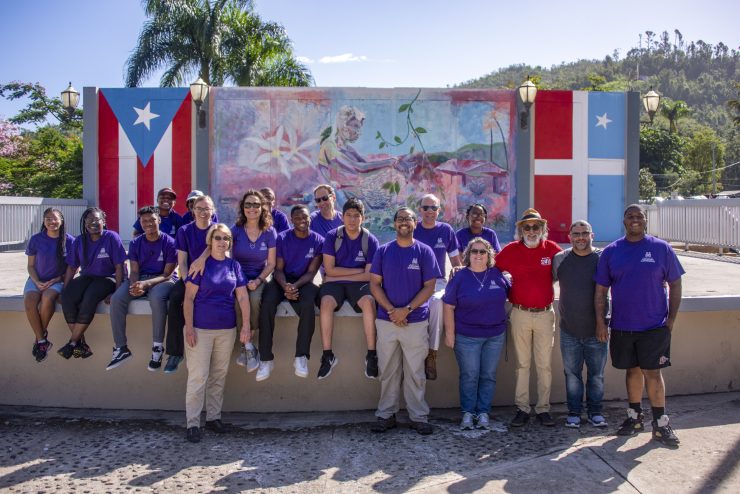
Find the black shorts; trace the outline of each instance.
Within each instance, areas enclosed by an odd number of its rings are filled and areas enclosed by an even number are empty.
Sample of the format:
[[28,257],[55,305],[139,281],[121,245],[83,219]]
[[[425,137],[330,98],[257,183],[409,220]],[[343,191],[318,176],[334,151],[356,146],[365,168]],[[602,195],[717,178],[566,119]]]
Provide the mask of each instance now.
[[359,300],[364,296],[371,295],[368,282],[329,282],[321,285],[318,296],[319,300],[319,306],[322,298],[327,295],[333,297],[337,304],[335,311],[340,310],[345,300],[349,302],[354,311],[359,314],[362,310],[358,305]]
[[610,340],[610,353],[613,367],[620,369],[627,369],[637,367],[646,370],[655,370],[670,366],[670,354],[671,332],[666,326],[644,331],[628,331],[612,330]]

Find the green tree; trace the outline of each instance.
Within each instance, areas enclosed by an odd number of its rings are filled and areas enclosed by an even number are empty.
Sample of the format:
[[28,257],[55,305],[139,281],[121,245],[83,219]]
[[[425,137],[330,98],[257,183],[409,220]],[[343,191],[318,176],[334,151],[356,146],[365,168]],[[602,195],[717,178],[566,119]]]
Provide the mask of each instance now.
[[661,115],[668,119],[669,123],[670,132],[675,134],[678,130],[677,125],[677,121],[690,113],[689,107],[684,101],[678,100],[675,101],[665,97],[661,103],[660,111]]
[[654,179],[648,168],[641,168],[639,175],[639,187],[640,199],[650,201],[656,196],[656,184]]
[[148,18],[143,27],[136,47],[126,63],[126,86],[136,87],[157,69],[167,68],[159,81],[161,86],[185,85],[199,76],[210,85],[221,86],[228,82],[240,85],[283,85],[310,86],[313,82],[310,71],[293,57],[291,43],[283,28],[277,23],[265,22],[255,13],[252,0],[142,0]]
[[48,96],[44,87],[37,83],[14,81],[0,86],[0,97],[10,100],[28,98],[30,101],[26,107],[20,110],[18,114],[8,120],[17,125],[30,124],[37,126],[47,124],[51,117],[58,122],[61,129],[70,132],[80,132],[82,128],[82,108],[77,108],[71,115],[64,109],[60,98]]
[[[713,182],[720,182],[721,175],[721,171],[713,171],[718,168],[722,168],[724,164],[725,145],[722,141],[710,127],[705,127],[697,131],[687,143],[684,161],[685,168],[695,171],[699,175],[701,183],[694,187],[695,193],[705,194],[713,192],[712,187]],[[717,192],[722,190],[721,183],[718,183]]]

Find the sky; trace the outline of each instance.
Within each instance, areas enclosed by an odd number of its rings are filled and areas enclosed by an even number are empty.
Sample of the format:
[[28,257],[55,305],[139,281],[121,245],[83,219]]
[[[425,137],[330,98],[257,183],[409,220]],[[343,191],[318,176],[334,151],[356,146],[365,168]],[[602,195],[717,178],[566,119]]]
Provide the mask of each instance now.
[[[600,59],[616,50],[622,55],[639,44],[639,33],[680,30],[686,41],[722,42],[737,50],[740,44],[740,2],[736,0],[669,0],[608,2],[620,8],[609,8],[608,3],[589,0],[534,1],[464,0],[255,0],[256,9],[263,19],[282,23],[293,43],[295,54],[311,69],[317,86],[384,87],[445,87],[471,80],[512,64],[551,66],[580,59]],[[0,61],[0,85],[15,80],[40,83],[56,96],[71,82],[81,93],[84,86],[123,87],[125,61],[134,47],[145,17],[140,0],[7,0],[0,18],[0,45],[7,49]],[[25,103],[0,99],[0,118],[12,117]],[[146,81],[145,86],[157,86],[161,71]]]

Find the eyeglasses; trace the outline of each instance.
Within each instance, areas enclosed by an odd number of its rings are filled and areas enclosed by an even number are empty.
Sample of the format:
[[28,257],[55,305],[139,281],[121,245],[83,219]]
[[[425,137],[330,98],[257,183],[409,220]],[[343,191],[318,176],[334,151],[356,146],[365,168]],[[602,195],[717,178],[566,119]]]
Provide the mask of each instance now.
[[243,203],[243,208],[248,209],[257,209],[261,207],[261,203],[248,202],[244,202],[246,203]]
[[431,210],[432,211],[438,211],[439,207],[440,206],[432,205],[423,205],[425,206],[421,206],[421,208],[423,211],[427,211]]
[[233,237],[229,236],[213,235],[212,240],[217,241],[225,241],[229,242],[233,239],[231,238]]
[[470,254],[479,255],[489,254],[488,253],[488,251],[484,249],[477,249],[471,248],[470,250]]
[[323,196],[314,198],[315,202],[318,204],[322,202],[328,201],[330,198],[330,196],[329,195],[325,195]]
[[212,208],[208,207],[205,208],[201,207],[195,207],[194,210],[198,213],[206,213],[212,211]]
[[586,232],[570,232],[570,236],[573,237],[587,237],[593,232],[589,231],[584,231]]
[[522,226],[522,230],[525,231],[539,231],[541,228],[539,224],[536,224],[532,225],[526,225]]
[[414,217],[402,216],[398,216],[395,221],[399,223],[410,223],[415,221],[417,219]]

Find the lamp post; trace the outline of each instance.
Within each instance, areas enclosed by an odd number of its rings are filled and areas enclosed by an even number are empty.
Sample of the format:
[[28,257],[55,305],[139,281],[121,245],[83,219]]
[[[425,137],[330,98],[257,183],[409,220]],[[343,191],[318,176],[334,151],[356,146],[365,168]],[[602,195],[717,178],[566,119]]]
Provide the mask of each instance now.
[[206,128],[206,115],[205,110],[202,109],[202,105],[207,97],[209,92],[209,86],[200,76],[197,80],[190,84],[190,91],[192,99],[196,106],[198,113],[198,122],[199,128]]
[[650,89],[642,98],[643,105],[645,110],[648,114],[650,119],[650,124],[652,125],[654,117],[660,105],[661,97],[658,93],[654,91],[651,85]]
[[525,131],[528,127],[529,115],[530,109],[535,100],[537,92],[537,88],[533,82],[529,78],[518,87],[518,94],[525,108],[525,110],[520,113],[520,128]]
[[61,99],[63,108],[67,111],[68,116],[71,118],[73,115],[79,103],[80,93],[76,90],[75,90],[70,81],[68,88],[61,92]]

